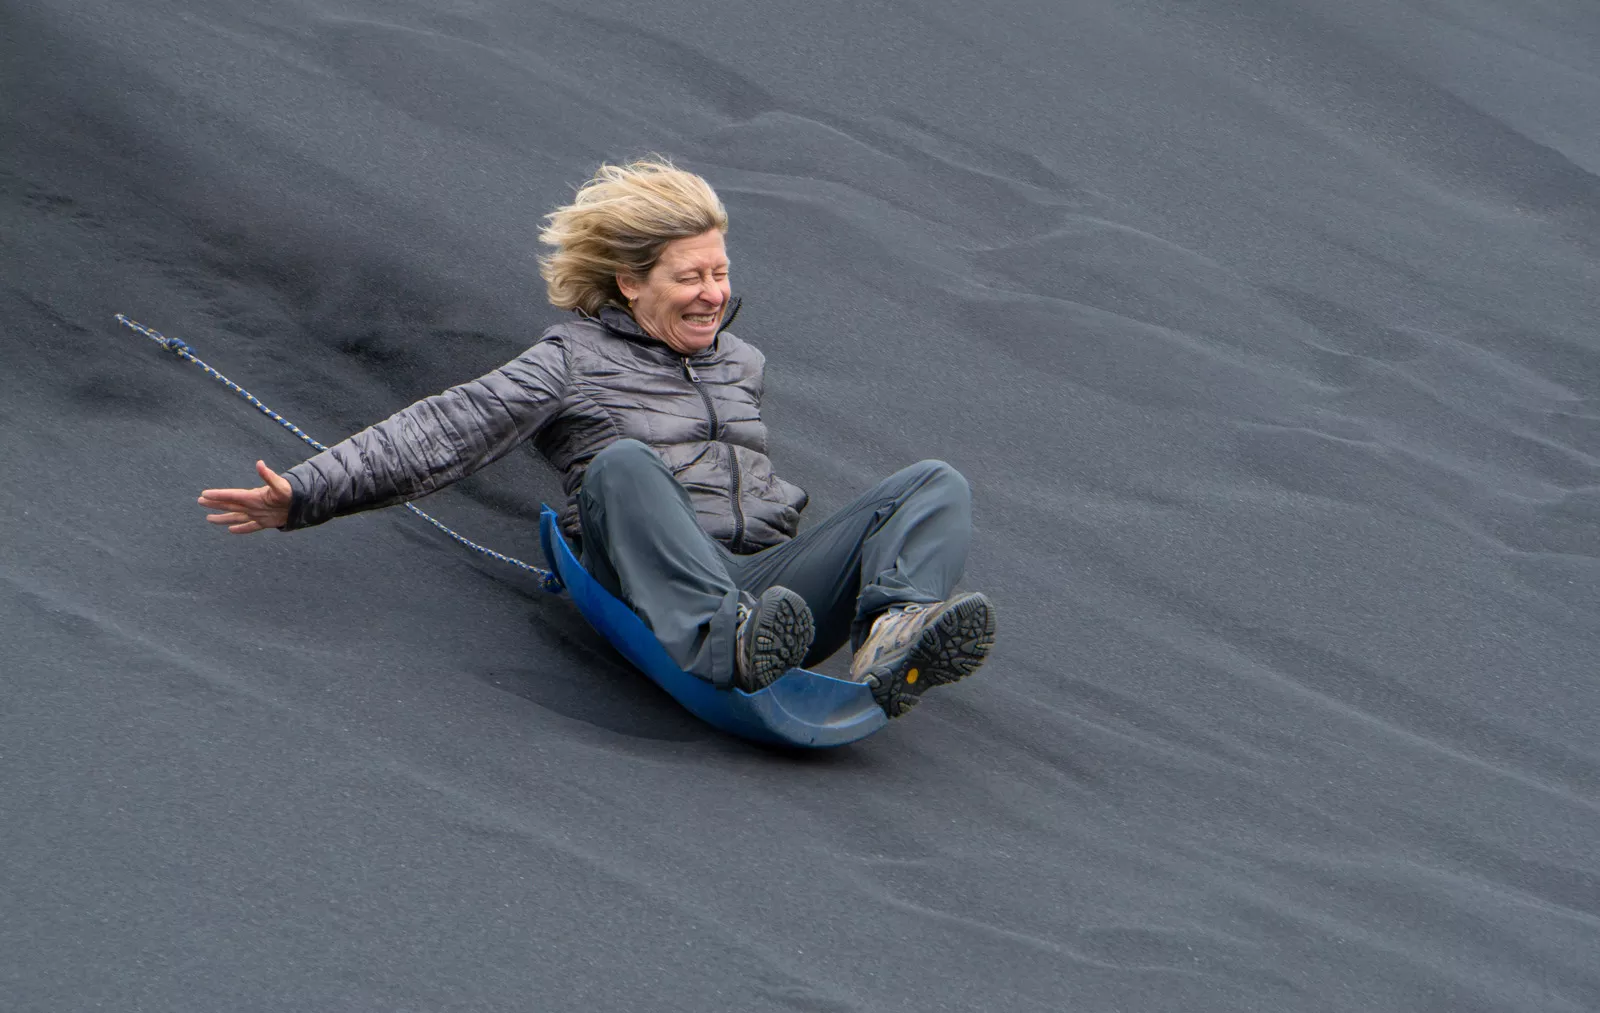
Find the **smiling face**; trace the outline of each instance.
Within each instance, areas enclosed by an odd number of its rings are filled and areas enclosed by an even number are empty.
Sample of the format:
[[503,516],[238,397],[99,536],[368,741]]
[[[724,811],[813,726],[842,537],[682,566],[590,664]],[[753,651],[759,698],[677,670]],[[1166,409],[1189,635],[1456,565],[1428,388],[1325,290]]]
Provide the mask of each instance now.
[[729,264],[721,231],[713,229],[699,235],[668,242],[655,266],[644,279],[619,274],[616,280],[624,296],[629,299],[634,318],[645,332],[681,354],[692,355],[712,345],[730,297]]

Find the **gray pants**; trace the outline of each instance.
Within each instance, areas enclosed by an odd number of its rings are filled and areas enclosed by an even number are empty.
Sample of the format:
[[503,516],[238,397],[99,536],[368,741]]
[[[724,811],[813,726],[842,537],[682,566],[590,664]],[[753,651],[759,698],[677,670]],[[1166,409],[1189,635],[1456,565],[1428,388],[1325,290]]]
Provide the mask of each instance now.
[[816,638],[805,664],[817,664],[849,641],[858,647],[876,616],[893,604],[945,600],[962,574],[970,540],[971,492],[964,477],[944,461],[923,461],[894,474],[826,520],[789,541],[750,555],[735,555],[700,529],[689,496],[648,445],[627,438],[611,444],[591,461],[578,496],[583,564],[599,583],[640,615],[680,668],[725,687],[733,680],[738,603],[779,584],[803,596],[816,619]]

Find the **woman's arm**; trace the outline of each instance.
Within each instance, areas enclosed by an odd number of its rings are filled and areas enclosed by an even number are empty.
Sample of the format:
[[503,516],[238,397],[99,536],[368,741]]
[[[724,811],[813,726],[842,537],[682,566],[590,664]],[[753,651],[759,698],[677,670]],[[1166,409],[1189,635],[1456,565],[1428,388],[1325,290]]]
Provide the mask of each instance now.
[[289,470],[280,478],[258,463],[258,471],[269,484],[254,490],[208,490],[201,496],[201,504],[228,512],[207,518],[243,535],[270,526],[291,530],[322,523],[336,517],[417,499],[458,480],[491,463],[543,428],[559,412],[566,386],[565,352],[559,337],[549,337],[494,372],[418,402]]

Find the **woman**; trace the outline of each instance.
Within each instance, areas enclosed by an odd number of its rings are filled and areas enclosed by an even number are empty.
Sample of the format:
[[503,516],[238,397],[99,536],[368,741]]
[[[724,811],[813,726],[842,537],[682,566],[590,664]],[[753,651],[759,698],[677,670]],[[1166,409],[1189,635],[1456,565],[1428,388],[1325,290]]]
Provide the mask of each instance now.
[[738,308],[730,291],[725,208],[705,180],[662,161],[602,167],[570,204],[550,214],[540,238],[556,250],[539,261],[551,304],[579,315],[550,329],[524,354],[492,373],[417,403],[280,475],[257,461],[261,488],[206,490],[198,502],[217,511],[206,519],[237,533],[305,528],[347,514],[416,499],[469,475],[530,438],[564,478],[563,530],[579,543],[583,563],[601,584],[639,613],[679,666],[722,687],[759,690],[793,666],[817,663],[851,640],[854,678],[868,684],[889,717],[900,716],[930,687],[956,681],[979,667],[994,641],[994,610],[982,594],[951,595],[964,565],[970,537],[970,494],[965,478],[944,462],[925,461],[893,475],[814,529],[796,534],[807,493],[773,473],[760,414],[764,355],[727,330]]

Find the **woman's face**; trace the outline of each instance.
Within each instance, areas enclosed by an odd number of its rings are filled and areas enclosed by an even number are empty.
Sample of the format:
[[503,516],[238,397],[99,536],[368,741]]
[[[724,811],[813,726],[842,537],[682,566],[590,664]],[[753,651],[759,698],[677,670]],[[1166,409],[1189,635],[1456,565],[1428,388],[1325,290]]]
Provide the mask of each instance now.
[[652,271],[643,279],[618,274],[617,282],[624,296],[629,299],[635,320],[645,332],[681,354],[695,354],[712,345],[730,296],[729,265],[722,233],[714,229],[696,236],[669,241]]

